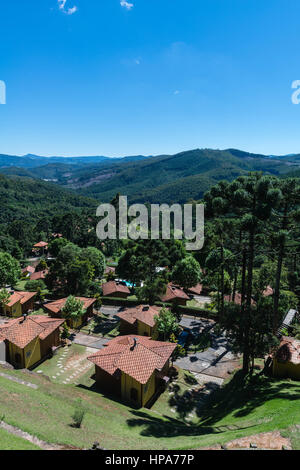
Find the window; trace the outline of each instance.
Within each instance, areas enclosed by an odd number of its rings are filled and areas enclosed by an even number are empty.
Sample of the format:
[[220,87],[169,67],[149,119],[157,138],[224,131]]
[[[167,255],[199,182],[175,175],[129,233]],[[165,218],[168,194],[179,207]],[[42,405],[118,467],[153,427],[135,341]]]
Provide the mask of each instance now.
[[138,400],[138,392],[136,388],[131,388],[130,395],[131,400],[135,401],[136,403]]

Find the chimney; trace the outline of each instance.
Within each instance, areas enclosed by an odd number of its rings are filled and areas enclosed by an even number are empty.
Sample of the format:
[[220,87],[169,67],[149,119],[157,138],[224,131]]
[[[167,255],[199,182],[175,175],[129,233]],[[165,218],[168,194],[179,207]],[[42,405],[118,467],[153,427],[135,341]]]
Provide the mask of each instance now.
[[148,311],[150,307],[149,305],[145,305],[143,308],[143,311]]
[[23,316],[23,320],[22,323],[25,322],[26,318],[27,318],[27,314],[25,313],[21,316]]
[[138,343],[137,338],[133,338],[134,343],[132,347],[131,346],[130,350],[133,351],[136,349]]

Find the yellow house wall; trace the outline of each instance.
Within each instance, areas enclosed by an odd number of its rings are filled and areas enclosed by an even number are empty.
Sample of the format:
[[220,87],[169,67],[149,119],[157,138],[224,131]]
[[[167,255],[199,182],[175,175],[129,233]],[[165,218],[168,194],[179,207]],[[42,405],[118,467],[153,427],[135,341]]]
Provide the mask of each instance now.
[[145,324],[140,321],[138,321],[137,324],[137,334],[141,336],[144,336],[146,334],[147,336],[151,336],[151,327]]
[[[21,349],[12,343],[9,342],[9,355],[10,361],[11,363],[19,366],[24,368],[25,366],[24,356],[23,349]],[[21,358],[21,362],[20,363],[16,363],[15,358],[16,354],[19,354]]]
[[143,385],[143,389],[142,406],[145,406],[152,396],[154,395],[155,391],[155,373],[153,373],[147,384]]
[[[23,349],[18,347],[12,343],[9,343],[9,349],[10,361],[14,364],[19,366],[23,368],[29,368],[39,361],[41,360],[40,342],[39,338],[36,338],[28,345]],[[21,362],[16,364],[15,358],[16,354],[19,354],[21,357]]]
[[20,301],[18,302],[12,306],[11,307],[7,306],[4,307],[6,315],[9,316],[17,318],[22,316],[22,307]]
[[300,364],[297,365],[292,363],[280,363],[275,359],[274,358],[273,365],[273,375],[277,377],[282,377],[282,378],[286,377],[291,378],[296,380],[300,380]]
[[158,335],[158,332],[156,326],[152,327],[149,326],[138,320],[137,325],[137,334],[143,336],[146,334],[153,339],[157,339]]
[[141,405],[142,399],[142,385],[134,379],[126,374],[122,372],[121,381],[121,395],[123,399],[130,402],[131,401],[131,388],[135,388],[137,390],[138,394],[138,399],[136,403],[140,405]]
[[25,368],[29,368],[39,361],[41,360],[41,355],[40,342],[39,338],[35,338],[30,344],[26,346],[24,350],[25,364]]

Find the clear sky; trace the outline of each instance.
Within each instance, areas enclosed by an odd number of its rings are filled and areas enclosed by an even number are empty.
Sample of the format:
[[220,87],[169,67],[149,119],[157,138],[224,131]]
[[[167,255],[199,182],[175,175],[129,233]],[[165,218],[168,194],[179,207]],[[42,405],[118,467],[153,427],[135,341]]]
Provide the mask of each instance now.
[[43,155],[106,155],[110,156],[173,153],[194,148],[235,148],[269,154],[300,153],[300,105],[291,104],[292,82],[300,78],[300,0],[100,0],[0,0],[0,80],[5,81],[7,89],[7,105],[0,105],[0,153],[17,154],[33,153]]

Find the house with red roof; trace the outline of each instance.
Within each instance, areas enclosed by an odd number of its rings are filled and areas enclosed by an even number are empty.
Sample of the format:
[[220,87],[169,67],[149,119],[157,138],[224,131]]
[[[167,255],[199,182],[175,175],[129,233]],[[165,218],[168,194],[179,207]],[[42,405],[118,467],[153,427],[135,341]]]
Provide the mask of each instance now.
[[[78,328],[87,322],[88,318],[93,316],[93,307],[96,300],[95,298],[76,297],[76,299],[81,301],[83,304],[83,308],[85,309],[85,313],[82,317],[75,320],[71,318],[66,319],[67,324],[72,328]],[[57,318],[61,318],[62,314],[61,310],[62,310],[68,298],[59,299],[53,302],[48,303],[44,305],[45,310],[48,312],[51,317]]]
[[176,344],[152,340],[143,336],[128,335],[126,336],[119,336],[108,342],[106,346],[95,354],[89,357],[88,360],[95,364],[95,370],[96,382],[103,391],[121,397],[121,399],[137,407],[147,406],[147,405],[169,380],[170,364],[170,359],[175,348]]
[[300,341],[293,337],[283,336],[281,340],[280,344],[276,352],[273,356],[273,375],[276,377],[286,378],[290,378],[296,380],[300,380]]
[[[238,305],[241,305],[242,301],[242,297],[241,293],[237,292],[236,292],[234,297],[234,299],[232,294],[230,295],[226,295],[224,296],[224,300],[227,302],[233,302]],[[266,297],[273,295],[274,291],[273,291],[272,287],[268,286],[267,287],[263,292],[262,294],[265,298]],[[252,299],[251,302],[252,305],[255,305],[256,303],[254,299]]]
[[127,286],[122,283],[118,281],[110,281],[103,284],[102,285],[103,296],[106,297],[126,298],[131,294],[129,289]]
[[35,252],[39,252],[43,254],[44,254],[45,250],[49,249],[48,248],[48,243],[43,241],[41,241],[37,243],[33,246],[33,251]]
[[16,317],[20,317],[24,314],[27,314],[29,311],[34,309],[34,300],[37,293],[35,292],[19,291],[15,291],[11,293],[8,303],[2,306],[2,314],[5,316]]
[[203,289],[203,285],[199,283],[195,286],[191,287],[187,289],[186,290],[187,293],[193,295],[199,295],[197,296],[201,295]]
[[30,275],[30,280],[44,280],[46,277],[49,271],[48,270],[44,270],[42,271],[34,272],[34,273]]
[[167,285],[166,292],[161,298],[161,301],[167,303],[171,303],[174,305],[186,305],[186,302],[190,300],[190,297],[186,294],[182,288],[176,286],[171,283]]
[[138,305],[138,306],[126,309],[120,312],[116,315],[120,318],[120,335],[136,334],[142,336],[146,336],[155,339],[158,337],[158,333],[156,329],[156,321],[155,317],[159,315],[160,307],[155,306],[143,305]]
[[5,346],[5,360],[17,368],[31,368],[52,354],[53,348],[60,346],[60,333],[59,329],[65,321],[63,320],[49,318],[45,316],[29,316],[24,315],[23,317],[10,320],[0,325],[0,345]]
[[23,269],[22,268],[22,273],[25,278],[26,275],[26,277],[31,275],[35,272],[35,268],[34,267],[29,265],[30,266],[28,266]]

